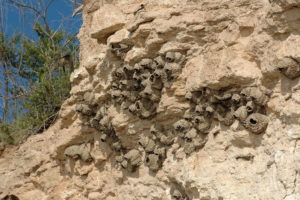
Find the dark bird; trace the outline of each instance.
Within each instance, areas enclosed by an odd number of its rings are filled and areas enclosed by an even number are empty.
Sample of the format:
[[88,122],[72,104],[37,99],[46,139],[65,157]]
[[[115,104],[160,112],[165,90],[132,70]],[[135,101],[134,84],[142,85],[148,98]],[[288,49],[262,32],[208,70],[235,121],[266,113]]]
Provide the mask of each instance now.
[[72,55],[68,53],[64,54],[59,60],[59,63],[60,67],[64,68],[63,69],[63,72],[66,72],[66,68],[69,68],[71,72],[74,70],[74,67]]

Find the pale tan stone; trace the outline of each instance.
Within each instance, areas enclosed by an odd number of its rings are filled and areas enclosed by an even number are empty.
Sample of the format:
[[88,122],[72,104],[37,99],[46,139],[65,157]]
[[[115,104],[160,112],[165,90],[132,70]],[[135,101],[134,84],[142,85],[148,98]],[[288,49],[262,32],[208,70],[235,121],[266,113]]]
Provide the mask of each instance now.
[[[198,200],[253,200],[257,199],[272,200],[298,200],[300,196],[300,166],[299,119],[300,113],[299,80],[298,75],[291,80],[277,69],[277,60],[289,57],[294,59],[293,65],[297,66],[300,51],[299,0],[272,0],[268,1],[250,0],[159,0],[126,0],[110,1],[84,0],[83,24],[78,35],[80,42],[80,67],[73,72],[70,79],[72,86],[69,99],[65,101],[55,124],[42,134],[30,136],[25,142],[16,147],[6,147],[0,158],[0,199],[9,194],[13,194],[22,199],[71,200],[103,199],[108,200],[132,199],[145,200],[156,199],[171,200],[172,196]],[[159,92],[151,106],[155,113],[151,118],[141,119],[122,108],[131,107],[125,101],[113,103],[110,95],[112,87],[119,87],[112,74],[117,69],[123,74],[123,65],[128,66],[129,72],[138,63],[155,59],[159,60],[160,71],[164,70],[164,63],[175,63],[178,74],[174,79],[163,82],[164,87],[155,87]],[[251,114],[251,110],[242,113],[237,119],[230,117],[230,123],[220,123],[219,119],[226,118],[225,113],[234,113],[240,106],[246,106],[248,102],[259,113],[268,117],[268,125],[256,135],[247,129],[243,123]],[[200,96],[219,89],[232,89],[231,94],[236,100],[236,105],[230,105],[222,117],[214,116],[218,104],[207,105],[211,100],[199,100]],[[188,117],[184,114],[204,105],[210,109],[210,129],[205,128],[205,135],[196,130],[194,124],[194,112]],[[90,144],[88,152],[94,161],[86,162],[65,158],[64,151],[67,147],[79,144]],[[173,130],[173,124],[182,119],[190,120],[191,126],[182,137]],[[260,91],[243,98],[239,91],[245,88],[267,88],[270,92]],[[76,112],[76,105],[84,102],[92,108],[89,116]],[[127,49],[118,57],[111,52],[111,44],[125,44]],[[124,161],[134,166],[135,170],[122,169],[119,164]],[[138,142],[143,137],[151,138],[151,142],[143,147]],[[102,107],[105,119],[100,124],[101,116],[92,116]],[[96,129],[90,126],[91,117],[99,118],[93,123],[99,123],[100,128]],[[157,123],[165,127],[157,133],[150,128]],[[133,102],[138,100],[138,92],[132,92],[130,98]],[[226,98],[220,95],[217,103],[227,105]],[[202,94],[194,98],[191,93],[202,90]],[[134,13],[143,3],[144,9]],[[171,142],[160,140],[163,135],[166,141],[169,137]],[[130,83],[127,79],[122,79],[121,83]],[[175,57],[175,51],[183,56]],[[105,134],[106,138],[102,142],[101,137]],[[146,164],[147,156],[151,157]],[[108,129],[110,133],[102,133]],[[112,145],[118,143],[118,148]]]

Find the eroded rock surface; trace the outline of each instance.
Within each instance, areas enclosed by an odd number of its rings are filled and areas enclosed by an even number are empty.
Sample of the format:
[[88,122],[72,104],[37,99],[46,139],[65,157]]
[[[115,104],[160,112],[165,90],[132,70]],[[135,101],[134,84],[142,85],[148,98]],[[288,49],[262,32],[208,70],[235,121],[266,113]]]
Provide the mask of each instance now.
[[86,0],[84,6],[83,25],[78,36],[81,43],[81,66],[72,73],[71,80],[72,84],[71,97],[63,103],[58,121],[45,133],[31,137],[12,153],[6,148],[0,148],[0,191],[0,198],[7,198],[57,200],[78,199],[82,200],[113,199],[212,200],[258,200],[300,200],[300,117],[300,35],[300,1],[228,0],[141,1],[133,0],[108,1]]

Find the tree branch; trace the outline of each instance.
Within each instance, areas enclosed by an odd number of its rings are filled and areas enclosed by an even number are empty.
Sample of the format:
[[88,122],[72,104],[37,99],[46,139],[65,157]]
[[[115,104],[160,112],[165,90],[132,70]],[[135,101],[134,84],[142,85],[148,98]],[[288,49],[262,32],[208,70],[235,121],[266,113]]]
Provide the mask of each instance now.
[[44,13],[43,13],[39,10],[32,6],[25,4],[19,2],[14,0],[8,0],[10,3],[16,5],[17,7],[26,8],[33,11],[35,14],[42,18],[43,21],[47,29],[49,29],[49,26],[47,22],[47,17],[46,17],[48,6],[50,6],[53,2],[55,0],[51,0],[50,2],[44,10]]

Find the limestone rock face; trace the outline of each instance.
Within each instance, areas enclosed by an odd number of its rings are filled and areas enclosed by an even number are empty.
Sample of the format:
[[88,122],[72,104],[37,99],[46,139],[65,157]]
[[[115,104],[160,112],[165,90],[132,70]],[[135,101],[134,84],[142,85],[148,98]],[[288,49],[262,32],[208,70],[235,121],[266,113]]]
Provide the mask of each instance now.
[[31,137],[16,149],[0,148],[0,199],[15,196],[22,200],[40,199],[45,200],[105,200],[155,200],[241,200],[300,200],[300,47],[300,0],[294,0],[150,0],[124,0],[114,1],[86,0],[84,4],[83,23],[78,36],[81,43],[81,66],[72,73],[71,80],[72,84],[71,97],[63,103],[58,121],[42,134]]

